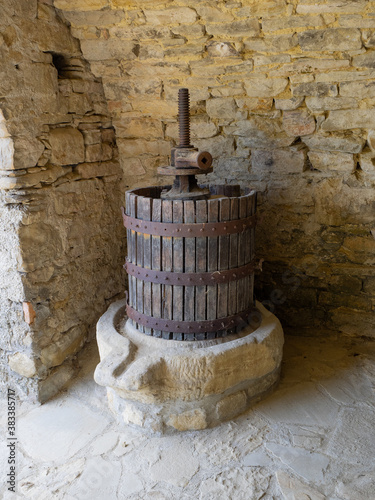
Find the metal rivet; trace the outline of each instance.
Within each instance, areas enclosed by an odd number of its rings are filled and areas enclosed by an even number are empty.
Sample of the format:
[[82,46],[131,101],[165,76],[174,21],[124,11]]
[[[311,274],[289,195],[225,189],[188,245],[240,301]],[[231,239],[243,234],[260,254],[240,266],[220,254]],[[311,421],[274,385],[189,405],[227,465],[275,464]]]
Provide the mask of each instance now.
[[224,230],[228,229],[226,228],[228,227],[224,226]]
[[189,331],[191,328],[191,326],[188,326]]
[[156,274],[155,279],[158,279],[158,276]]
[[148,277],[148,274],[144,275],[147,277]]
[[203,278],[201,276],[200,281],[203,281]]
[[202,229],[201,227],[200,232],[203,232],[203,228]]
[[213,227],[212,230],[213,231],[215,231],[217,229]]
[[235,224],[234,229],[237,229],[237,225],[236,226]]
[[192,232],[192,229],[190,228],[188,228],[188,232]]

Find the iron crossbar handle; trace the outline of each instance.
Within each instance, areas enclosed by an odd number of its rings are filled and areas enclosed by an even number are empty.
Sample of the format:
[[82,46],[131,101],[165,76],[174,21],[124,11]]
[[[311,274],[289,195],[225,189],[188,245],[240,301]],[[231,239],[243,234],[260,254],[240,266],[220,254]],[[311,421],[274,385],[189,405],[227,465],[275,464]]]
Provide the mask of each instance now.
[[147,234],[156,236],[175,237],[209,237],[224,236],[230,234],[237,234],[255,226],[256,222],[256,216],[254,215],[245,218],[229,221],[205,223],[166,223],[137,219],[126,214],[122,207],[124,226],[128,229],[133,230],[139,233]]
[[255,262],[253,261],[243,266],[226,270],[217,270],[212,272],[190,273],[154,270],[142,267],[132,263],[128,259],[124,266],[128,274],[138,279],[148,282],[167,285],[192,286],[197,286],[214,285],[223,283],[227,283],[244,278],[252,273],[255,268]]
[[216,332],[225,330],[229,330],[238,326],[252,325],[254,328],[259,326],[261,316],[257,308],[254,306],[246,310],[231,316],[223,318],[219,318],[214,320],[184,321],[171,320],[149,316],[137,311],[129,305],[126,306],[127,316],[134,321],[146,327],[162,331],[178,333],[195,333]]

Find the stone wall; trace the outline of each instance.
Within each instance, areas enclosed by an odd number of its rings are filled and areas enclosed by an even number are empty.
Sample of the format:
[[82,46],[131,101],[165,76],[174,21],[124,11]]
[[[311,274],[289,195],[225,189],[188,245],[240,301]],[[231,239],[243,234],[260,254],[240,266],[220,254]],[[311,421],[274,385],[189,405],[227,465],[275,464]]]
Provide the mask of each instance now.
[[176,98],[179,86],[189,87],[192,99],[192,132],[194,145],[209,150],[214,156],[214,171],[209,180],[250,185],[259,191],[258,256],[264,260],[257,282],[257,296],[273,309],[287,328],[299,333],[304,330],[319,332],[335,329],[354,335],[372,335],[375,292],[374,240],[375,121],[375,2],[364,0],[254,0],[207,2],[199,0],[55,0],[54,4],[71,24],[72,34],[80,40],[83,53],[96,76],[102,77],[105,93],[116,130],[121,161],[127,186],[144,185],[162,182],[155,177],[156,166],[168,164],[169,147],[177,141]]
[[81,349],[97,320],[111,302],[124,288],[121,268],[124,257],[120,207],[121,203],[121,170],[118,164],[115,135],[100,79],[93,75],[87,62],[82,56],[79,43],[71,34],[65,22],[60,19],[50,1],[20,0],[12,2],[1,0],[0,35],[1,66],[0,71],[0,217],[1,221],[0,244],[0,380],[9,386],[18,387],[21,397],[44,401],[58,391],[74,374],[74,356]]

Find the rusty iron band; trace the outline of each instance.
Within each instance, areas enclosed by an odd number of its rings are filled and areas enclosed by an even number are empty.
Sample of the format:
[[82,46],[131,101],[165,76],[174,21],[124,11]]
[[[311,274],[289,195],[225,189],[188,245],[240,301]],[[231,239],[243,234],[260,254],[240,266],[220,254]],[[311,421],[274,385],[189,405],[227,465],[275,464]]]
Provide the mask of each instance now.
[[195,286],[214,285],[238,280],[250,275],[255,270],[255,262],[253,261],[243,266],[226,270],[210,272],[190,273],[154,270],[141,267],[128,261],[123,265],[128,274],[136,278],[147,282],[151,282],[157,284],[188,286]]
[[222,331],[231,329],[241,325],[245,326],[249,324],[259,325],[260,317],[259,311],[254,307],[228,317],[213,320],[191,321],[183,321],[171,320],[149,316],[139,312],[134,309],[129,305],[127,305],[127,316],[134,321],[146,327],[162,331],[178,333],[201,333]]
[[139,233],[147,234],[156,236],[175,237],[214,237],[240,233],[250,228],[255,227],[256,219],[255,215],[245,218],[236,220],[219,222],[205,223],[166,223],[142,220],[126,215],[122,208],[124,225],[128,229],[133,230]]

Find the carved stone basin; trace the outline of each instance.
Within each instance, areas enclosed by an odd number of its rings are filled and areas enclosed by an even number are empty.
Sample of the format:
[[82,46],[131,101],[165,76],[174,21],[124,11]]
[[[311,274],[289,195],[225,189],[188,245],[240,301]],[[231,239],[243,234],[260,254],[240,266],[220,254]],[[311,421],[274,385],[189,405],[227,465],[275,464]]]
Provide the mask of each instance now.
[[224,338],[192,342],[161,339],[145,335],[134,328],[125,316],[126,301],[113,303],[97,323],[97,338],[101,360],[93,376],[98,384],[106,387],[110,408],[124,423],[136,425],[153,432],[164,433],[178,431],[203,429],[239,415],[261,398],[273,390],[279,379],[283,342],[283,332],[279,320],[261,305],[257,304],[262,317],[260,326],[254,330],[249,325],[238,334],[232,334]]

